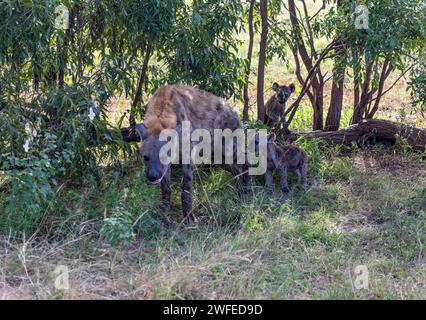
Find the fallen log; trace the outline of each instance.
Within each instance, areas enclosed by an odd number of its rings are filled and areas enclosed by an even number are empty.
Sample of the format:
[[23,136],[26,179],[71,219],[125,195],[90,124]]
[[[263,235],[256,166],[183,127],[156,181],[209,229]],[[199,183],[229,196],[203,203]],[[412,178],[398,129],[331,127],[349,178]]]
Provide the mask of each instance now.
[[300,132],[293,132],[289,134],[282,134],[286,140],[294,141],[303,136],[304,137],[310,139],[319,139],[330,145],[347,144],[349,145],[355,143],[362,145],[366,141],[370,139],[374,139],[377,141],[384,141],[394,143],[400,139],[404,139],[415,151],[425,151],[426,147],[426,129],[385,120],[370,119],[362,121],[358,124],[353,125],[337,131],[328,132],[322,131]]

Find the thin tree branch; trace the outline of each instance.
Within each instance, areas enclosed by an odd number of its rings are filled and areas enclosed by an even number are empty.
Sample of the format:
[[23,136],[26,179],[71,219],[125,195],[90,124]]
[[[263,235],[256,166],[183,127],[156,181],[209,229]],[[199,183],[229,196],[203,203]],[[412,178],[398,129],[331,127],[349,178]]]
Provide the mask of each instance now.
[[289,119],[288,120],[284,126],[284,129],[287,130],[292,121],[293,120],[301,101],[306,93],[307,93],[313,82],[312,80],[317,68],[320,64],[326,57],[328,52],[332,50],[333,50],[334,46],[336,42],[334,41],[333,41],[323,50],[318,59],[309,72],[307,77],[302,88],[301,92],[299,96],[286,112],[284,117],[286,117],[289,113],[290,115]]
[[248,89],[249,83],[250,71],[252,60],[253,49],[254,43],[254,24],[253,26],[254,10],[255,0],[250,0],[250,5],[248,18],[249,38],[249,47],[247,57],[247,71],[245,77],[245,83],[243,91],[244,102],[243,117],[243,121],[248,121],[249,117],[249,100]]
[[[383,96],[393,89],[398,82],[413,68],[418,64],[418,61],[417,61],[414,63],[408,68],[401,73],[401,74],[390,87],[381,94],[381,98]],[[379,98],[377,97],[374,98],[369,101],[373,102],[377,100]]]

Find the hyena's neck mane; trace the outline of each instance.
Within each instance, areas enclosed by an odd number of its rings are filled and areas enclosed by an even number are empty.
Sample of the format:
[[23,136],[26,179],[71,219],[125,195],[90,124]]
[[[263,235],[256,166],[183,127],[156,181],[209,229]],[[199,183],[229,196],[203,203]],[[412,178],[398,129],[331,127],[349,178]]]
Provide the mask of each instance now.
[[153,96],[149,102],[148,105],[144,123],[148,130],[149,134],[159,134],[162,130],[175,128],[177,124],[177,118],[176,113],[174,109],[173,102],[172,98],[174,90],[171,86],[167,86],[159,89]]
[[144,123],[148,130],[149,134],[158,134],[163,130],[176,128],[176,126],[184,121],[190,121],[192,128],[204,128],[209,129],[223,126],[228,127],[234,127],[227,124],[233,116],[230,112],[232,112],[226,105],[225,101],[221,98],[209,93],[193,87],[178,85],[170,85],[161,88],[155,93],[148,104],[147,112]]

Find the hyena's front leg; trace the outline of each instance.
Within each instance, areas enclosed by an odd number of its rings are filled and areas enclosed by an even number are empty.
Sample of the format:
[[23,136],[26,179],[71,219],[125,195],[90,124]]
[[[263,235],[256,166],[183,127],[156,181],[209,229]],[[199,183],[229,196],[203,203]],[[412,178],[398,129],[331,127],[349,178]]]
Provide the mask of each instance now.
[[272,188],[273,186],[273,175],[274,171],[272,170],[267,170],[265,178],[265,186],[268,188]]
[[305,190],[307,189],[307,175],[308,169],[307,164],[304,164],[299,170],[301,183],[302,189]]
[[283,166],[278,170],[280,171],[281,187],[283,191],[283,192],[288,193],[290,190],[288,185],[287,176],[287,167]]
[[193,222],[195,221],[195,217],[192,211],[192,189],[193,179],[194,167],[191,163],[191,165],[183,165],[183,175],[182,198],[182,205],[184,217],[187,223],[188,222]]
[[285,135],[289,135],[291,132],[288,127],[288,124],[285,115],[285,111],[281,118],[280,125],[280,132]]
[[171,168],[169,167],[167,172],[161,183],[162,195],[162,207],[165,209],[169,209],[171,206]]

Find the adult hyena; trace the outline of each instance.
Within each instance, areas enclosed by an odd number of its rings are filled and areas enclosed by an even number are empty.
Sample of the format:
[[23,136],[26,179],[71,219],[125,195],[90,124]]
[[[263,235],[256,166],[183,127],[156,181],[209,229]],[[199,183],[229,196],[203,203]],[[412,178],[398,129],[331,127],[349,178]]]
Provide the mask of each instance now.
[[[160,133],[167,129],[175,129],[180,136],[180,142],[182,142],[182,123],[189,123],[191,133],[196,129],[203,129],[208,130],[213,138],[215,129],[229,129],[233,131],[242,128],[242,124],[237,114],[231,110],[223,99],[204,91],[191,87],[179,85],[169,85],[159,89],[151,99],[148,105],[144,123],[137,125],[136,129],[142,141],[140,154],[145,164],[147,181],[152,184],[161,184],[164,205],[171,206],[171,187],[170,183],[171,169],[170,164],[165,164],[160,159],[160,151],[168,141],[160,141]],[[184,218],[188,221],[194,221],[195,217],[192,210],[192,190],[194,163],[182,164],[182,148],[179,148],[180,153],[180,160],[183,170],[182,203]],[[244,181],[248,182],[248,175],[244,173]],[[233,169],[234,173],[243,172]],[[233,168],[242,168],[240,165]]]

